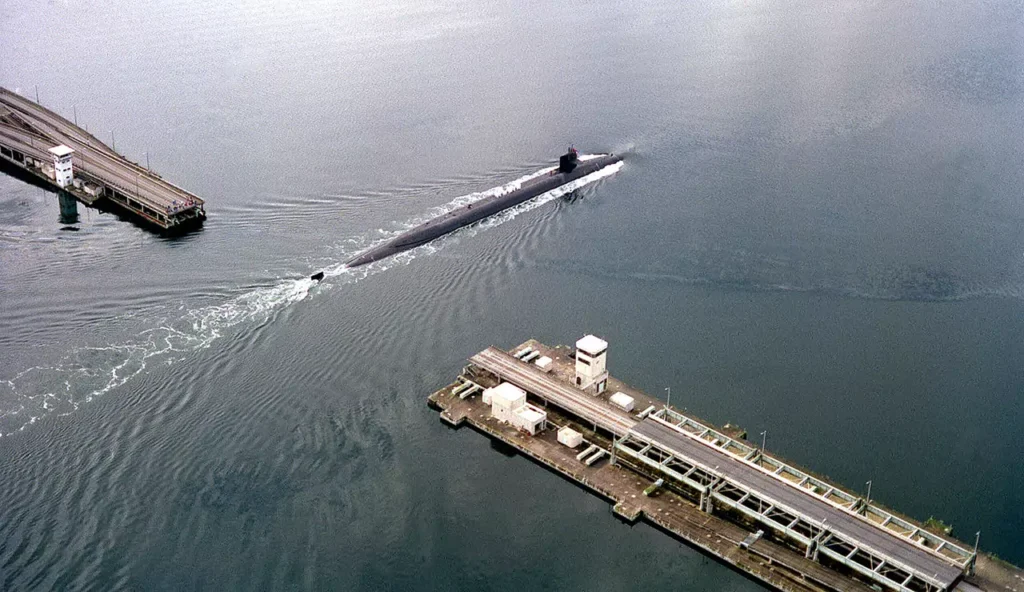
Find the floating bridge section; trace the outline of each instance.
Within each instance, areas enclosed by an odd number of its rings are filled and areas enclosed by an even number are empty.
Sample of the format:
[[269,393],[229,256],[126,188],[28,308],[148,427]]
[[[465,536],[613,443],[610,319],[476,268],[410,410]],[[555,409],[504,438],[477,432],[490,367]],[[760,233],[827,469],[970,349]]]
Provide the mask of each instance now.
[[[199,224],[205,219],[205,202],[197,196],[165,180],[148,169],[126,159],[85,130],[50,110],[5,88],[0,87],[0,159],[17,166],[32,175],[71,194],[84,203],[91,205],[100,200],[129,212],[163,229],[173,229]],[[72,157],[74,184],[59,187],[54,171],[54,155],[50,150],[63,145],[73,150]]]
[[925,531],[853,495],[770,456],[744,442],[729,437],[689,417],[667,408],[637,418],[494,347],[470,357],[471,364],[523,389],[532,395],[614,436],[612,459],[666,480],[666,485],[694,497],[704,511],[726,510],[766,529],[804,552],[808,558],[842,566],[879,585],[895,592],[940,592],[951,589],[963,575],[973,570],[976,553]]

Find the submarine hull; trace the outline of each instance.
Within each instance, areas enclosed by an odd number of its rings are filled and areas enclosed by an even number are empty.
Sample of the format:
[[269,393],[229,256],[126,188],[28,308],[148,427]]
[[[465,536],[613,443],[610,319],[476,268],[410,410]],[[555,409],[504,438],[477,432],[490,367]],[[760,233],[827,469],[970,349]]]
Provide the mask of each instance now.
[[560,168],[550,173],[525,181],[521,187],[507,193],[486,198],[442,215],[414,228],[383,244],[368,250],[345,263],[349,267],[356,267],[374,262],[420,246],[463,227],[493,215],[623,160],[621,156],[610,154],[595,157],[577,163],[572,170],[566,171]]

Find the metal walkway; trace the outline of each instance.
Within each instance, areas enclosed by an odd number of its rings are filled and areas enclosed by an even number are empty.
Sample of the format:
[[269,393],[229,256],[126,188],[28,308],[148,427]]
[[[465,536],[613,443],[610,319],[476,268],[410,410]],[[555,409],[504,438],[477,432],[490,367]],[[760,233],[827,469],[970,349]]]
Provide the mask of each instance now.
[[907,541],[917,548],[922,548],[966,571],[973,569],[976,553],[949,540],[929,532],[914,524],[898,517],[858,495],[816,478],[805,471],[772,456],[742,440],[734,439],[702,423],[673,410],[663,408],[651,414],[668,423],[674,428],[687,433],[697,441],[714,447],[738,460],[743,461],[789,487],[816,498],[835,508],[864,518],[868,524]]
[[732,508],[804,545],[810,556],[825,556],[892,588],[921,592],[932,589],[946,590],[962,573],[961,568],[902,538],[848,511],[842,510],[795,486],[784,482],[767,472],[724,453],[714,445],[685,433],[657,417],[649,417],[630,432],[630,440],[619,443],[617,451],[635,459],[682,483],[713,498],[716,505]]

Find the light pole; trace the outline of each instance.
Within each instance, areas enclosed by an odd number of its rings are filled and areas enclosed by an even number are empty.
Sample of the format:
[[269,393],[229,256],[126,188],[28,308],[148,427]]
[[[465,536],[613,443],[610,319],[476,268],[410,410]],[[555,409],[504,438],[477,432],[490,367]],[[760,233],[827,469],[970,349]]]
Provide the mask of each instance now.
[[149,156],[148,152],[145,152],[146,159],[147,163],[147,171],[149,171],[151,172]]
[[868,480],[866,483],[867,487],[866,505],[870,505],[871,496],[871,492],[872,480]]
[[761,431],[762,438],[762,442],[761,453],[759,456],[760,465],[763,467],[763,461],[766,444],[766,438],[767,430]]
[[671,392],[671,391],[670,387],[666,387],[665,389],[667,393],[666,409],[670,406]]
[[113,130],[110,130],[112,141],[112,150],[116,152],[116,141],[115,139]]

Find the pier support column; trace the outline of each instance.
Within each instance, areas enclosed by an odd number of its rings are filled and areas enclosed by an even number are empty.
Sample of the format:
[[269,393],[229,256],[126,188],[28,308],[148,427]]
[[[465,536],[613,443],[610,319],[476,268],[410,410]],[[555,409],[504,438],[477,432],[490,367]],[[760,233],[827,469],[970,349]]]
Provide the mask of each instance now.
[[821,531],[818,535],[811,540],[805,552],[805,557],[814,561],[818,561],[820,547],[821,541],[826,531]]
[[79,215],[77,209],[77,200],[71,195],[66,192],[61,191],[58,195],[60,213],[59,216],[59,222],[62,224],[76,224],[79,220]]
[[713,514],[713,501],[711,495],[711,486],[707,486],[702,490],[701,494],[699,506],[701,510],[709,514]]

